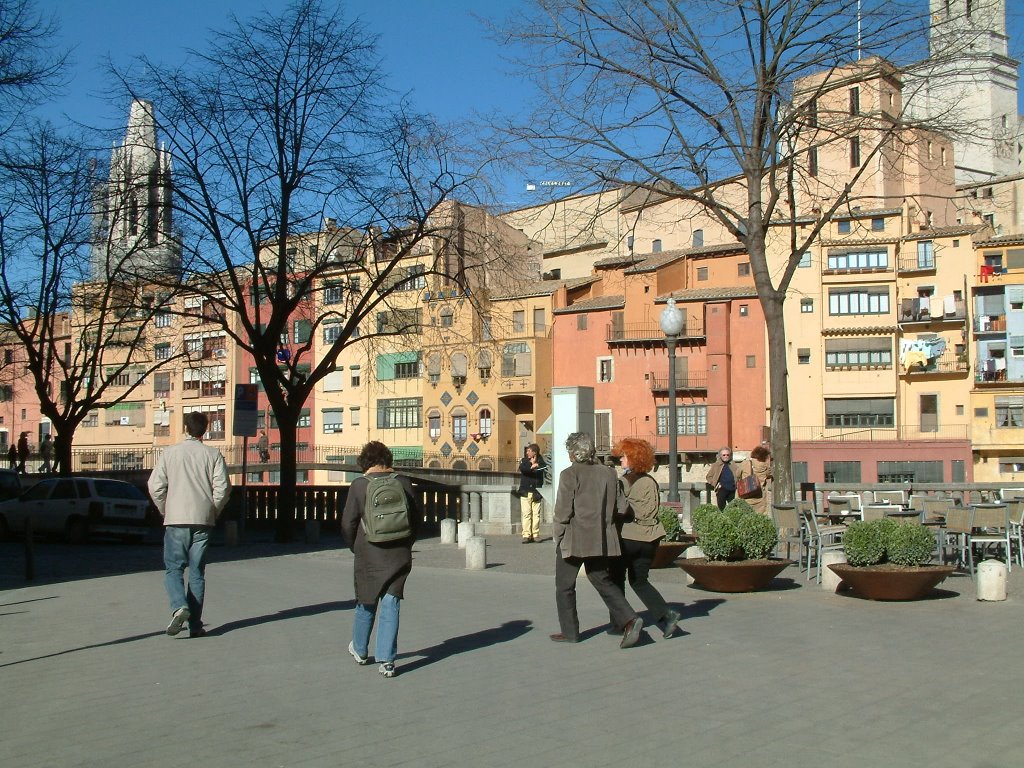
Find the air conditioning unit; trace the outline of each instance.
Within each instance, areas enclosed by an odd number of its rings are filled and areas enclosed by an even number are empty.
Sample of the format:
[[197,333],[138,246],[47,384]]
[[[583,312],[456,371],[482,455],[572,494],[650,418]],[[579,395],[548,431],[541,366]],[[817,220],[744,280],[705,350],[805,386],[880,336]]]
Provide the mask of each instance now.
[[222,348],[217,348],[219,349],[215,349],[214,353],[217,358],[226,358],[227,354],[227,350]]
[[121,416],[119,419],[119,425],[124,426],[131,426],[131,416]]

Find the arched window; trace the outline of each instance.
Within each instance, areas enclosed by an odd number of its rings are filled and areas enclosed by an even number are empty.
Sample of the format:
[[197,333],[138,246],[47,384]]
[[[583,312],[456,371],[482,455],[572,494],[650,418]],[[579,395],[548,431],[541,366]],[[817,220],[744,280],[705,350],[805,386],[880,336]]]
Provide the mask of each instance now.
[[450,467],[454,470],[464,470],[468,469],[467,465],[465,461],[460,459],[461,460],[456,460],[452,462],[452,467]]
[[465,385],[467,376],[468,366],[468,358],[463,352],[456,352],[451,356],[452,374],[453,385],[459,388]]
[[441,430],[441,412],[435,408],[428,411],[426,415],[428,427],[428,437],[434,442],[440,438]]
[[441,327],[452,327],[454,320],[454,310],[450,307],[443,307],[439,313]]
[[493,420],[491,410],[487,408],[482,408],[479,412],[479,427],[478,431],[481,436],[486,437],[492,433]]
[[488,381],[491,375],[492,361],[492,353],[488,350],[479,350],[477,357],[477,368],[481,381]]
[[452,412],[452,431],[453,439],[457,442],[465,442],[468,436],[468,415],[465,409],[461,407],[456,407]]
[[481,471],[493,471],[493,461],[489,458],[481,458],[478,463],[478,469]]
[[442,363],[442,357],[440,353],[434,352],[429,355],[427,359],[427,373],[429,382],[436,385],[440,379]]

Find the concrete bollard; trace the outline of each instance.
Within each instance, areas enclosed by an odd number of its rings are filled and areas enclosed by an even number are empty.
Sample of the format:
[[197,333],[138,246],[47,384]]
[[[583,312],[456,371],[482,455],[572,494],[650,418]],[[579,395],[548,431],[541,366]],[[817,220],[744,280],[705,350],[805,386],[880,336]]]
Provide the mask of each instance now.
[[224,528],[225,546],[237,546],[239,542],[238,524],[237,521],[229,520],[225,522]]
[[305,522],[305,543],[315,545],[319,544],[320,536],[320,521],[313,519],[307,519]]
[[461,549],[465,549],[467,545],[467,541],[474,536],[474,525],[470,522],[459,522],[457,530],[457,537],[458,547]]
[[[687,548],[684,553],[683,557],[687,559],[696,559],[703,558],[706,556],[702,549],[698,546],[694,545]],[[686,581],[687,585],[691,585],[695,583],[695,579],[687,573],[686,576]]]
[[989,559],[984,561],[977,565],[977,588],[976,599],[980,601],[1002,601],[1007,599],[1007,576],[1008,572],[1007,565],[1001,561]]
[[471,570],[485,570],[487,565],[486,554],[486,538],[474,536],[468,539],[466,543],[466,569]]
[[832,552],[825,552],[822,556],[822,580],[821,585],[824,590],[832,593],[836,592],[842,580],[839,576],[832,571],[828,566],[834,564],[847,563],[846,555],[842,552],[834,551]]
[[456,543],[458,522],[454,519],[446,518],[441,521],[440,534],[440,539],[442,544],[452,544]]

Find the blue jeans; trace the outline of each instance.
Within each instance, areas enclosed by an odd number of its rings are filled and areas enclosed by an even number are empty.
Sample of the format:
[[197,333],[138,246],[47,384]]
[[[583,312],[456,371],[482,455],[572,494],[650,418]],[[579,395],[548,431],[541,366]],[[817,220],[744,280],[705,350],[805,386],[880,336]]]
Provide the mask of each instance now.
[[369,641],[375,618],[379,608],[379,619],[376,638],[375,661],[379,663],[393,663],[397,655],[397,639],[399,627],[400,599],[386,592],[374,605],[356,604],[352,636],[353,647],[360,656],[364,658],[368,656]]
[[[165,584],[172,614],[182,607],[188,607],[190,613],[189,624],[190,631],[195,631],[202,627],[202,614],[205,591],[205,572],[207,548],[211,529],[206,526],[172,526],[165,526],[164,546]],[[188,589],[186,593],[183,581],[183,571],[188,568]]]

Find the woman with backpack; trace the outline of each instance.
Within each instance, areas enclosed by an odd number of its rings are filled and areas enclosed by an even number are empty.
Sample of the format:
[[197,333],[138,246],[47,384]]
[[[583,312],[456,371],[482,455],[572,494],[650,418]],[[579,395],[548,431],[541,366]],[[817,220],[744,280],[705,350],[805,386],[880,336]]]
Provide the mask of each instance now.
[[[406,580],[412,565],[411,554],[416,524],[422,517],[422,510],[416,499],[409,478],[394,473],[392,451],[381,442],[371,441],[364,446],[356,462],[364,475],[354,480],[350,486],[341,521],[342,535],[355,556],[354,575],[356,605],[352,636],[348,651],[358,665],[369,663],[369,639],[377,618],[377,632],[374,657],[382,676],[389,678],[395,675],[400,606]],[[401,495],[405,503],[405,521],[400,519]]]

